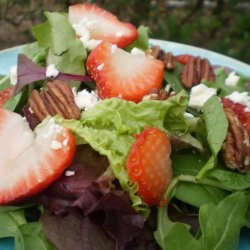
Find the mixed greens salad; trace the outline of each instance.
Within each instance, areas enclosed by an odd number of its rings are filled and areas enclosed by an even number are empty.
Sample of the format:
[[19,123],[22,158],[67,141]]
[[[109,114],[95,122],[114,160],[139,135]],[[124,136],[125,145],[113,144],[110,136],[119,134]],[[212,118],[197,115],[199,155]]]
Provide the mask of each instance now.
[[[250,226],[250,145],[250,76],[241,75],[231,69],[206,64],[212,78],[203,79],[189,87],[183,83],[183,69],[192,64],[188,77],[196,71],[198,59],[191,55],[171,56],[174,68],[164,66],[165,51],[159,50],[162,57],[150,55],[149,28],[140,25],[137,30],[130,24],[124,24],[111,14],[94,5],[79,4],[70,7],[69,13],[45,13],[47,21],[32,28],[36,42],[25,45],[18,59],[17,69],[0,80],[0,136],[0,147],[4,149],[0,163],[1,180],[0,189],[0,238],[14,237],[15,249],[35,249],[39,250],[60,249],[161,249],[171,250],[216,249],[237,249],[242,228]],[[10,174],[24,164],[7,158],[27,134],[47,140],[47,133],[52,128],[54,134],[64,136],[62,140],[53,138],[46,150],[36,140],[27,146],[26,151],[37,142],[42,156],[44,151],[60,152],[60,156],[50,152],[53,164],[61,170],[39,182],[46,183],[33,192],[33,187],[18,196],[20,186],[12,192],[5,188],[11,180]],[[162,140],[171,142],[171,150],[166,151],[166,161],[157,158],[158,147],[155,142],[148,146],[146,151],[136,151],[140,157],[147,159],[155,168],[151,170],[141,161],[139,167],[149,169],[149,178],[158,192],[158,183],[164,183],[164,189],[152,203],[146,197],[149,193],[142,192],[141,181],[133,181],[128,167],[132,150],[149,138],[151,133],[145,135],[147,128],[157,134]],[[75,103],[66,95],[67,105],[60,108],[64,115],[68,106],[75,105],[79,108],[79,116],[68,118],[57,112],[54,116],[50,112],[37,116],[42,112],[37,97],[44,101],[44,91],[53,91],[53,86],[61,90],[58,83],[51,85],[55,80],[70,87]],[[163,173],[170,178],[168,182],[158,180],[162,172],[162,165],[168,170]],[[18,125],[27,121],[28,126],[15,132]],[[7,127],[6,115],[15,124]],[[30,168],[36,173],[35,160]],[[22,119],[14,118],[13,113],[21,115]],[[146,86],[138,87],[138,82]]]

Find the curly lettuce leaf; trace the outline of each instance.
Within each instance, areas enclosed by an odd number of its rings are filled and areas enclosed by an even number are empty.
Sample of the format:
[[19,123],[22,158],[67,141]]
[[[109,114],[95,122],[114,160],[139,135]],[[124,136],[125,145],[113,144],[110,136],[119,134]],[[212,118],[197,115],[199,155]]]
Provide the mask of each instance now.
[[107,156],[111,169],[125,191],[129,192],[134,207],[146,216],[148,212],[148,208],[143,202],[140,197],[136,195],[137,187],[129,181],[129,177],[125,168],[127,155],[134,140],[134,135],[143,131],[145,127],[156,127],[168,133],[177,134],[184,134],[187,130],[187,124],[184,115],[187,103],[187,95],[183,92],[165,101],[144,101],[138,104],[132,102],[128,102],[118,98],[114,98],[105,100],[100,104],[89,110],[82,113],[80,121],[70,120],[64,120],[57,117],[57,122],[70,129],[76,136],[78,144],[88,143],[94,149],[101,154]]

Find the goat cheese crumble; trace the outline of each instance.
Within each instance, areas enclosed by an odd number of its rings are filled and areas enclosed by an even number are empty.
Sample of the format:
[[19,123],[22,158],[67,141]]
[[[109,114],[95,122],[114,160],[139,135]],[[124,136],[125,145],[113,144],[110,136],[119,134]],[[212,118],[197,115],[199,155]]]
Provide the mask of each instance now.
[[250,96],[248,92],[242,92],[240,93],[236,91],[234,92],[229,95],[224,98],[226,98],[234,102],[234,103],[238,103],[243,105],[246,106],[245,110],[243,111],[248,112],[250,112]]
[[231,87],[235,87],[237,84],[240,78],[239,76],[235,74],[235,71],[234,71],[232,72],[231,72],[225,80],[225,85]]
[[95,106],[99,103],[100,103],[100,100],[95,90],[90,92],[84,89],[84,90],[78,92],[77,93],[75,89],[73,89],[74,98],[75,102],[79,109],[83,110],[87,110]]
[[199,85],[192,87],[190,95],[189,104],[189,106],[198,110],[201,110],[203,106],[208,99],[214,95],[216,95],[217,89],[213,88],[210,88],[203,84],[199,84]]
[[51,64],[47,67],[46,72],[46,77],[49,78],[54,78],[58,76],[59,74],[59,72],[56,68],[54,64]]
[[92,50],[98,45],[102,42],[102,40],[92,39],[91,38],[91,34],[90,29],[96,29],[98,28],[97,23],[98,22],[94,20],[90,20],[86,18],[83,18],[79,23],[75,24],[72,25],[76,33],[83,45],[86,49],[91,51]]
[[10,69],[10,81],[12,85],[16,85],[17,83],[17,66],[15,65],[16,66],[12,66]]

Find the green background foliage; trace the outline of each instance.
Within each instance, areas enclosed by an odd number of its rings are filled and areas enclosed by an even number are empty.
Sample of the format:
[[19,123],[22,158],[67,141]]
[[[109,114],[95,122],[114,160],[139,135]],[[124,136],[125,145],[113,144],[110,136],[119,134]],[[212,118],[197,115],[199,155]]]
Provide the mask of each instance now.
[[250,64],[250,52],[249,48],[250,36],[250,4],[249,0],[224,0],[208,1],[202,0],[180,1],[154,0],[103,0],[81,1],[29,0],[0,0],[0,47],[1,49],[28,42],[33,40],[31,32],[31,26],[45,20],[43,12],[47,10],[52,11],[67,11],[68,6],[75,3],[84,2],[96,3],[106,9],[118,15],[121,20],[131,22],[138,27],[141,24],[149,26],[151,33],[151,37],[183,43],[189,44],[205,48],[219,52],[246,62]]

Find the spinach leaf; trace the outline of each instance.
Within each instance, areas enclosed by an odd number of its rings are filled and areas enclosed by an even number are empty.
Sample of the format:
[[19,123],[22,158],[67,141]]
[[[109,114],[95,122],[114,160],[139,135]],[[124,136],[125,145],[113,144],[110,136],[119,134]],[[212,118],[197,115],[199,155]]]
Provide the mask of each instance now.
[[20,92],[9,100],[4,104],[4,109],[6,109],[12,111],[18,112],[18,113],[22,111],[23,106],[27,103],[28,97],[28,89],[24,89],[24,90]]
[[22,209],[15,209],[17,210],[9,209],[9,211],[7,206],[5,209],[5,211],[0,211],[0,226],[1,224],[0,231],[0,238],[10,237],[14,237],[16,233],[16,231],[18,227],[19,226],[26,223],[26,220],[24,216],[24,210]]
[[34,222],[30,223],[24,224],[18,227],[18,229],[17,233],[15,237],[15,250],[33,250],[34,248],[37,250],[52,250],[56,249],[48,240],[44,233],[42,226],[40,222]]
[[140,25],[137,30],[138,32],[138,36],[137,40],[128,46],[127,45],[126,50],[130,51],[135,47],[144,51],[148,49],[149,43],[149,28],[145,26],[141,25]]
[[175,222],[168,234],[166,235],[164,248],[162,249],[171,250],[195,250],[202,249],[200,243],[197,239],[193,237],[189,231],[190,227],[186,224],[177,222],[176,224]]
[[212,96],[205,104],[203,108],[204,118],[207,132],[208,142],[211,150],[214,156],[216,156],[220,150],[224,141],[226,137],[228,126],[228,121],[223,108],[222,107],[219,98],[215,96]]
[[33,250],[34,248],[38,250],[50,250],[55,249],[47,239],[44,234],[43,229],[40,222],[27,222],[26,216],[24,207],[25,208],[33,206],[30,204],[25,204],[22,206],[4,206],[0,207],[0,238],[13,237],[15,238],[15,250]]
[[171,154],[172,164],[172,165],[174,176],[185,175],[191,175],[196,176],[200,170],[207,160],[206,156],[197,152],[193,150],[185,150],[187,151],[178,152],[174,152]]
[[67,15],[59,13],[55,13],[45,12],[48,21],[42,24],[33,27],[32,31],[38,42],[39,46],[49,49],[48,57],[47,59],[50,64],[55,64],[56,68],[61,72],[66,73],[84,75],[85,73],[84,64],[87,54],[82,44],[76,37],[75,32],[68,20]]
[[220,202],[217,206],[213,204],[208,204],[201,207],[199,216],[202,235],[200,241],[202,244],[202,250],[208,250],[212,249],[223,250],[225,249],[230,250],[235,250],[238,244],[240,232],[241,227],[245,225],[245,217],[248,207],[247,201],[246,197],[243,192],[237,192],[228,196]]
[[226,197],[216,205],[211,203],[201,206],[199,214],[199,218],[201,230],[201,236],[193,237],[189,231],[189,226],[182,223],[175,223],[170,220],[168,216],[166,207],[158,209],[157,228],[154,235],[157,242],[163,250],[169,250],[187,250],[191,249],[200,250],[209,250],[213,249],[220,250],[235,250],[238,244],[241,227],[247,223],[245,218],[248,208],[247,198],[243,192],[236,192]]
[[23,49],[22,48],[22,53],[26,55],[28,57],[35,63],[40,65],[45,66],[46,62],[46,56],[48,51],[49,50],[43,47],[39,46],[38,42],[34,42],[26,45],[25,45]]
[[0,91],[5,89],[11,86],[10,79],[8,75],[6,76],[0,76]]
[[200,178],[204,177],[206,173],[216,165],[217,159],[217,155],[221,148],[224,141],[226,137],[228,126],[228,121],[219,99],[217,96],[212,96],[204,105],[203,109],[205,125],[206,125],[207,138],[210,149],[212,153],[212,155],[208,161],[204,166],[199,173],[197,177]]
[[224,198],[228,195],[228,192],[222,189],[202,184],[198,184],[187,182],[179,182],[176,188],[175,193],[175,197],[180,200],[186,203],[196,207],[200,207],[205,204],[210,203],[217,204]]
[[214,179],[221,183],[223,185],[230,188],[235,190],[238,191],[250,188],[250,173],[241,173],[235,172],[228,170],[214,169],[208,173],[208,177],[212,179]]
[[182,84],[179,78],[180,75],[182,71],[183,65],[179,63],[176,63],[174,71],[165,71],[164,75],[164,79],[169,85],[170,83],[171,88],[177,93],[181,92],[180,91],[185,89]]
[[220,68],[215,71],[216,75],[216,78],[214,82],[212,82],[204,81],[204,85],[205,84],[209,87],[217,88],[220,97],[223,97],[230,94],[235,91],[242,92],[246,91],[246,83],[250,80],[242,76],[240,76],[240,78],[236,86],[232,87],[225,85],[225,81],[228,76],[228,73],[223,69],[225,68]]

